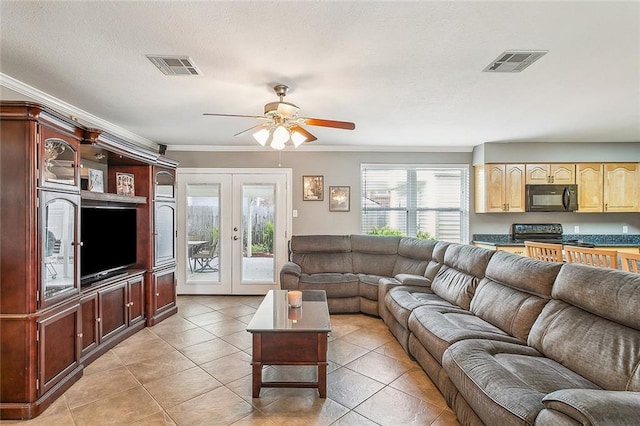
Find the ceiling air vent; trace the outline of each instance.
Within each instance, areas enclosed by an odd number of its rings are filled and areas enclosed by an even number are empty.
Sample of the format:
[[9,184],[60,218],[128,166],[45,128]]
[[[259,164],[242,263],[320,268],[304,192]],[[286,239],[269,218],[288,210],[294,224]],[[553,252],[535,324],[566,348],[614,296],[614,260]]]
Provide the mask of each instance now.
[[201,74],[191,59],[186,56],[167,56],[147,55],[147,57],[163,74],[172,76],[175,75],[191,75],[196,76]]
[[486,67],[483,70],[483,72],[519,72],[526,68],[549,51],[505,51],[496,59]]

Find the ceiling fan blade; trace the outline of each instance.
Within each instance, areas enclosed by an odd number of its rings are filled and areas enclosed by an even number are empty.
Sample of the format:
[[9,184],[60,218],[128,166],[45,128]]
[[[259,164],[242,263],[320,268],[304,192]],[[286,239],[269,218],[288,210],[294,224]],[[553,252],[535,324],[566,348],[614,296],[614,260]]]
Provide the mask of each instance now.
[[261,123],[257,125],[256,125],[239,132],[233,135],[236,136],[237,136],[241,134],[252,130],[260,127],[264,127],[265,125],[265,123]]
[[302,127],[298,125],[292,125],[290,129],[292,132],[295,131],[305,136],[306,138],[305,142],[309,143],[314,141],[318,139],[312,134]]
[[233,117],[250,118],[263,119],[267,119],[267,118],[263,116],[247,115],[231,114],[211,113],[203,113],[203,115],[212,116]]
[[327,127],[343,129],[350,130],[355,130],[355,123],[349,122],[330,120],[314,118],[302,118],[305,124],[309,125]]

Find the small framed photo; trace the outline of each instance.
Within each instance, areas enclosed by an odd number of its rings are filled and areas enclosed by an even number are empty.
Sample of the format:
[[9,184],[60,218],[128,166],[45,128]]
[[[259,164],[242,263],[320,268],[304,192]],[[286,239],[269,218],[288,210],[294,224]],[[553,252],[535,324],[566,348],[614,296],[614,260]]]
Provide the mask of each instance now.
[[94,192],[104,192],[104,179],[102,170],[93,169],[89,168],[88,171],[88,177],[87,190]]
[[324,183],[323,176],[303,176],[303,201],[323,201],[324,197]]
[[116,178],[117,194],[127,196],[135,196],[134,181],[134,175],[127,173],[116,173]]
[[350,212],[350,186],[329,186],[329,211],[334,212]]

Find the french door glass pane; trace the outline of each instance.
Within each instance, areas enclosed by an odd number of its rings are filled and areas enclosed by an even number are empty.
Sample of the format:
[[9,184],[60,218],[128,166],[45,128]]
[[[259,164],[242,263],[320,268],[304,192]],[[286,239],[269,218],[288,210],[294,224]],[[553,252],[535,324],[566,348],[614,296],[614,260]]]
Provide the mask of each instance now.
[[273,237],[274,233],[275,198],[276,188],[275,184],[243,184],[242,189],[242,230],[242,246],[243,250],[242,263],[242,282],[255,281],[273,281],[275,272],[274,243]]
[[189,184],[187,188],[187,263],[188,267],[187,274],[187,281],[219,282],[219,240],[220,218],[220,184]]

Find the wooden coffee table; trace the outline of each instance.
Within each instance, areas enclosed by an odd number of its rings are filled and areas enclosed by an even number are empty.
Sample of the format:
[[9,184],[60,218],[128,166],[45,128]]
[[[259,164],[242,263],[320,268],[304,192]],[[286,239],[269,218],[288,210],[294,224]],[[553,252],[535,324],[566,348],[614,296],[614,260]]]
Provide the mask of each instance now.
[[[325,290],[302,291],[302,308],[291,308],[287,305],[287,290],[269,290],[246,329],[253,334],[252,380],[252,396],[258,398],[262,387],[274,387],[317,388],[320,398],[326,398],[327,339],[331,326]],[[317,365],[317,382],[262,381],[262,369],[263,365]]]

